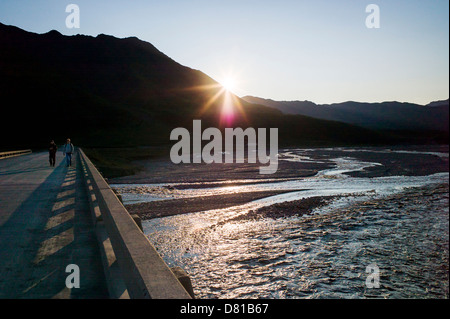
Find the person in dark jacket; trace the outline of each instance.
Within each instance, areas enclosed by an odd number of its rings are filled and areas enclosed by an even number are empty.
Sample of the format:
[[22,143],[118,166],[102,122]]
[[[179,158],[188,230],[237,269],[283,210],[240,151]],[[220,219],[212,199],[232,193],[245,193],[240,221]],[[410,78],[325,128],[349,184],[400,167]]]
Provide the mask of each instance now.
[[70,139],[68,138],[65,145],[63,147],[63,154],[66,158],[67,164],[67,166],[71,166],[72,155],[74,152],[74,148],[73,144],[72,144]]
[[49,148],[49,158],[50,166],[55,167],[56,158],[57,146],[53,139],[50,143]]

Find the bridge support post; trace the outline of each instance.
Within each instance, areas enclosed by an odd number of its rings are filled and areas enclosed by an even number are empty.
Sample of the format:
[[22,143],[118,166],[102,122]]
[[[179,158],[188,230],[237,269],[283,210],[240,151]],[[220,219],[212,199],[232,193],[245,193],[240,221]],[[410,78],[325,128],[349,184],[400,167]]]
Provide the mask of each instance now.
[[182,285],[192,298],[194,299],[195,297],[193,289],[192,283],[188,274],[181,267],[177,266],[175,267],[170,268],[171,270]]

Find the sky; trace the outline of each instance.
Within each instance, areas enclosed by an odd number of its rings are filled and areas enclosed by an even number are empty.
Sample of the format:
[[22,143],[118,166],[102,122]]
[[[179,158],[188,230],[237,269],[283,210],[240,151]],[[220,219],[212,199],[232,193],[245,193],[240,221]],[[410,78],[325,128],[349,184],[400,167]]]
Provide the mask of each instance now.
[[[449,98],[449,0],[290,0],[241,0],[237,1],[201,0],[135,0],[131,1],[103,0],[47,0],[0,0],[0,22],[38,33],[44,33],[54,29],[65,35],[83,34],[95,36],[103,33],[121,38],[134,36],[151,43],[161,51],[183,65],[200,70],[221,83],[229,83],[234,93],[240,96],[250,95],[277,100],[308,100],[320,104],[354,101],[367,102],[398,101],[422,104]],[[68,4],[77,4],[80,10],[80,28],[70,28],[66,26]],[[365,12],[368,4],[376,4],[379,9],[379,28],[368,28],[365,21],[372,12]]]

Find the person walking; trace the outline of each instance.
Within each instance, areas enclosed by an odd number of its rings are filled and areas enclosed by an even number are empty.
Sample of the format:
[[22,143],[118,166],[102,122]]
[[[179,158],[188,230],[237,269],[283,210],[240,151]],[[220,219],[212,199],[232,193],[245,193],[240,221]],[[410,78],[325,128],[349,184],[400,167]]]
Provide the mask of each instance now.
[[63,154],[66,158],[66,161],[67,167],[71,166],[72,155],[74,152],[74,147],[69,138],[68,138],[63,148]]
[[49,148],[49,159],[50,165],[51,167],[55,167],[56,158],[57,146],[53,139],[50,143]]

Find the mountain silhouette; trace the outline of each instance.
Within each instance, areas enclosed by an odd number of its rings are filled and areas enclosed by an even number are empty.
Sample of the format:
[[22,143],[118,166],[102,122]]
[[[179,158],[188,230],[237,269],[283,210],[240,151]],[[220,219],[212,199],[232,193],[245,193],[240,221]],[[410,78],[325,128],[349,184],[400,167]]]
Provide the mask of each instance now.
[[[51,138],[58,143],[69,137],[78,145],[89,147],[126,147],[171,144],[169,137],[172,129],[178,127],[192,128],[192,119],[202,119],[202,127],[226,127],[221,118],[224,99],[220,85],[204,73],[179,64],[147,42],[142,41],[135,37],[119,38],[102,34],[95,37],[82,35],[65,36],[56,31],[39,34],[28,32],[13,26],[8,26],[0,23],[0,99],[2,103],[2,114],[0,126],[1,139],[0,148],[5,149],[24,147],[45,147]],[[279,145],[343,145],[393,142],[391,136],[373,130],[335,121],[316,119],[302,115],[287,115],[277,109],[259,104],[250,103],[233,95],[229,99],[233,100],[235,115],[232,127],[279,127]]]
[[299,114],[320,119],[331,120],[352,124],[371,129],[382,130],[425,131],[437,131],[448,132],[449,128],[449,100],[433,102],[424,106],[411,103],[392,102],[374,103],[346,102],[342,103],[318,105],[309,101],[276,101],[249,96],[243,97],[243,99],[249,102],[269,106],[277,109],[286,114]]

